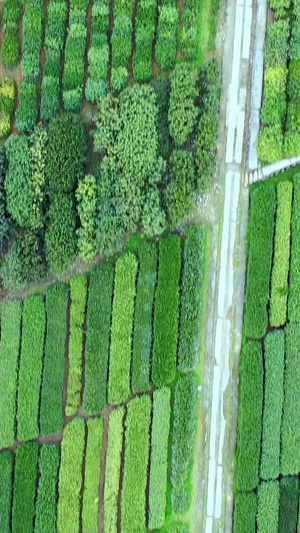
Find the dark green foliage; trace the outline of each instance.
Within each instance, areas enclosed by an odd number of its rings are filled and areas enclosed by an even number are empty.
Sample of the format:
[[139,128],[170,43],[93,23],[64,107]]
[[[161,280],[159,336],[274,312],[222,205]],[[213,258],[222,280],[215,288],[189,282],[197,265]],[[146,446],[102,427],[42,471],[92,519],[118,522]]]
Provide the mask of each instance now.
[[185,522],[174,522],[160,529],[161,532],[164,533],[190,533],[190,524],[189,524]]
[[64,272],[70,265],[74,258],[76,250],[76,224],[73,194],[56,194],[51,202],[48,214],[48,225],[45,233],[46,255],[50,268],[55,272]]
[[169,120],[170,134],[178,146],[182,146],[188,139],[195,127],[198,111],[195,102],[198,92],[196,86],[198,78],[198,73],[196,69],[187,63],[178,63],[171,75],[171,83],[170,104],[168,116]]
[[87,323],[85,353],[85,386],[84,390],[83,403],[85,411],[90,414],[96,414],[101,412],[104,408],[106,404],[107,386],[107,376],[110,338],[111,314],[113,288],[114,270],[113,265],[108,262],[104,262],[91,272],[89,284],[89,288],[87,308]]
[[240,491],[251,491],[257,487],[259,480],[259,471],[260,451],[262,427],[263,383],[263,366],[261,345],[255,341],[249,341],[242,350],[240,373],[239,400],[239,413],[236,464],[236,488]]
[[191,476],[197,421],[197,416],[198,398],[196,377],[193,372],[179,377],[175,389],[173,412],[172,445],[172,462],[171,471],[172,493],[172,507],[174,513],[183,512],[187,511],[190,505],[191,487],[192,483]]
[[294,177],[294,189],[292,211],[291,238],[291,258],[290,263],[289,284],[288,307],[288,319],[292,322],[300,322],[300,282],[299,278],[300,260],[300,174]]
[[18,429],[17,431],[18,439],[22,441],[35,439],[39,434],[39,406],[44,346],[44,340],[46,323],[45,308],[43,297],[39,296],[33,296],[25,300],[23,311],[21,356],[19,368],[17,413]]
[[149,458],[150,422],[152,404],[150,396],[144,395],[132,400],[128,405],[126,420],[126,437],[124,467],[124,473],[122,489],[121,512],[121,528],[123,533],[132,533],[132,531],[144,531],[146,526],[146,497],[147,471]]
[[47,288],[46,297],[47,329],[43,373],[40,412],[40,423],[41,433],[46,436],[61,431],[63,424],[63,408],[62,404],[65,369],[65,350],[67,331],[67,311],[69,292],[69,286],[62,284]]
[[40,68],[40,55],[43,37],[43,25],[42,27],[44,11],[42,3],[37,2],[34,0],[29,0],[26,5],[23,22],[22,60],[21,65],[23,77],[28,81],[35,82],[39,74]]
[[58,446],[54,444],[43,444],[40,450],[39,467],[40,478],[39,479],[38,492],[36,506],[35,533],[56,533],[57,497],[57,492],[58,472],[60,457],[60,451]]
[[244,330],[247,337],[260,338],[265,334],[268,322],[267,306],[269,301],[270,279],[273,249],[274,217],[276,206],[276,192],[274,187],[266,186],[263,185],[252,192],[250,199],[250,228],[248,232],[249,249],[248,256],[245,299],[244,318]]
[[170,219],[172,226],[177,225],[185,221],[187,217],[191,212],[195,204],[196,197],[195,190],[195,170],[194,157],[192,152],[185,150],[174,150],[170,160],[170,182],[167,187],[166,192],[166,205],[169,221]]
[[4,147],[0,147],[0,252],[2,254],[10,239],[13,225],[11,220],[7,211],[7,204],[5,188],[4,186],[5,182],[5,178],[7,171],[8,167],[8,163]]
[[293,477],[281,478],[280,483],[280,500],[279,523],[279,533],[295,533],[297,530],[298,506],[299,506],[299,477]]
[[131,373],[132,375],[132,388],[133,392],[140,392],[149,390],[150,386],[150,360],[152,345],[152,319],[154,303],[154,294],[156,285],[157,273],[157,260],[158,258],[157,247],[155,243],[144,243],[138,248],[139,266],[135,306],[133,342],[132,363]]
[[38,442],[29,442],[21,446],[16,450],[15,457],[14,488],[14,494],[12,514],[12,529],[14,533],[33,533],[34,530],[33,525],[35,513],[35,500],[36,492],[37,470],[39,447]]
[[37,121],[38,114],[37,103],[37,88],[35,83],[28,82],[23,80],[19,85],[19,106],[16,112],[16,123],[18,130],[22,133],[31,131],[34,127]]
[[170,383],[174,379],[176,370],[176,362],[178,331],[179,305],[179,284],[181,265],[181,246],[179,236],[172,235],[160,241],[159,246],[159,259],[158,282],[155,297],[154,328],[154,338],[152,372],[152,379],[155,386],[159,386]]
[[98,0],[93,3],[92,14],[92,28],[90,46],[88,53],[88,71],[89,77],[86,84],[85,95],[87,99],[93,103],[99,103],[102,98],[108,93],[108,85],[107,81],[109,58],[109,51],[107,34],[109,27],[109,2],[102,2]]
[[205,229],[197,226],[191,226],[186,231],[183,259],[183,269],[181,285],[181,298],[180,317],[179,338],[178,361],[178,367],[180,371],[185,372],[192,370],[196,367],[199,358],[201,327],[202,301],[202,295],[203,279],[205,274],[204,269],[204,254],[206,235]]
[[157,32],[157,38],[155,50],[155,58],[161,69],[168,69],[174,66],[177,52],[178,36],[178,29],[179,15],[177,7],[170,5],[161,5],[159,11],[159,16]]
[[0,348],[1,352],[0,365],[0,397],[1,419],[0,425],[1,429],[0,434],[0,448],[12,446],[14,442],[15,434],[16,403],[17,385],[17,373],[19,357],[19,351],[21,336],[21,326],[22,304],[20,301],[12,301],[1,307],[1,335]]
[[171,87],[169,78],[157,78],[153,83],[153,87],[155,91],[157,98],[158,113],[157,118],[157,127],[159,142],[159,146],[158,150],[160,155],[165,158],[167,158],[169,154],[170,148],[170,140],[169,131],[168,116],[170,93]]
[[142,0],[138,5],[138,9],[135,24],[135,43],[136,47],[133,62],[133,70],[135,79],[140,82],[147,81],[152,77],[152,40],[153,42],[155,32],[157,15],[157,4],[155,0]]
[[47,120],[51,119],[59,110],[59,97],[60,93],[59,78],[52,76],[47,76],[44,74],[41,87],[41,107],[40,111],[42,119]]
[[10,67],[14,66],[17,64],[19,56],[19,51],[18,28],[21,12],[21,7],[22,5],[20,0],[7,0],[4,5],[3,9],[3,13],[4,33],[2,44],[2,61],[5,66]]
[[267,482],[262,482],[258,488],[257,505],[257,529],[258,533],[278,533],[279,507],[279,481],[269,481]]
[[0,517],[1,529],[2,533],[10,533],[11,530],[10,525],[12,495],[13,460],[13,455],[11,451],[7,451],[0,454],[0,469],[1,473],[0,482]]
[[256,533],[256,520],[257,502],[257,498],[256,493],[252,492],[250,493],[238,493],[235,499],[234,510],[234,514],[233,533]]
[[[198,3],[194,0],[185,0],[184,7],[182,15],[182,24],[181,43],[181,47],[185,57],[188,60],[195,60],[197,55],[198,40],[199,40],[197,24],[199,15],[199,8]],[[216,18],[212,12],[210,15],[210,19]]]
[[101,418],[92,418],[87,421],[88,431],[87,446],[85,460],[84,491],[83,495],[82,516],[82,527],[83,531],[98,531],[98,520],[99,498],[100,469],[103,429],[103,422]]

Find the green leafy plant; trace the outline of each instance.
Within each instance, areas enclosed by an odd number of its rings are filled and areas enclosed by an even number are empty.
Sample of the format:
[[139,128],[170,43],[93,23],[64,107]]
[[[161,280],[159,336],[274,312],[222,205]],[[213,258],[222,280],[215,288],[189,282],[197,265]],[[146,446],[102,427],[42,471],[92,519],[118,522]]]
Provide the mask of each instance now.
[[37,473],[39,446],[37,442],[30,442],[24,444],[18,448],[15,453],[16,458],[15,462],[14,481],[14,495],[12,513],[12,529],[15,531],[33,531],[33,527],[35,512],[36,483],[37,477]]
[[40,450],[39,467],[40,479],[39,477],[38,491],[36,505],[35,533],[42,533],[46,531],[49,533],[54,533],[57,531],[56,527],[57,505],[57,493],[58,473],[60,458],[60,451],[58,446],[54,444],[43,444]]

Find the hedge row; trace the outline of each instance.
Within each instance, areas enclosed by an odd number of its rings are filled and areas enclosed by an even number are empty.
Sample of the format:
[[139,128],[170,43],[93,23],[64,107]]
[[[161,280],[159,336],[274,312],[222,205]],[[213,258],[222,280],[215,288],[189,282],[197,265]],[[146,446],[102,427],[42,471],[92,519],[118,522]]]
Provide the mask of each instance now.
[[293,533],[297,531],[298,514],[299,500],[299,477],[293,477],[281,478],[280,483],[280,500],[279,523],[279,533]]
[[258,489],[257,502],[257,529],[258,533],[278,533],[279,511],[279,481],[268,481],[261,483]]
[[87,296],[87,277],[82,275],[72,278],[70,282],[71,299],[70,314],[70,333],[68,358],[69,362],[67,396],[65,412],[67,416],[74,415],[79,407],[81,399],[82,375],[83,346],[84,338],[84,329],[85,315]]
[[256,533],[256,523],[257,501],[257,495],[253,492],[248,493],[238,493],[235,499],[234,508],[234,514],[233,533]]
[[108,75],[109,55],[108,33],[109,27],[109,12],[110,8],[109,1],[102,2],[101,0],[97,0],[93,3],[92,14],[91,39],[88,54],[88,78],[85,91],[86,98],[93,103],[98,103],[108,90],[108,84],[107,79]]
[[159,9],[159,17],[157,31],[157,37],[155,49],[155,58],[161,69],[168,69],[173,67],[176,59],[178,42],[178,32],[179,14],[177,4],[172,0],[163,2]]
[[10,523],[11,515],[12,492],[13,484],[13,455],[11,451],[7,451],[0,454],[0,469],[1,473],[0,480],[0,517],[1,529],[2,533],[10,533],[11,531]]
[[32,130],[36,124],[38,115],[37,100],[37,87],[35,83],[30,82],[26,81],[22,81],[19,85],[19,105],[16,111],[16,124],[19,131],[23,133],[28,132]]
[[121,512],[121,528],[123,533],[130,533],[133,531],[141,531],[145,530],[146,524],[146,496],[147,474],[149,455],[149,437],[152,405],[150,396],[144,395],[133,400],[128,404],[126,420],[126,438],[123,482],[122,489]]
[[154,529],[159,528],[163,525],[165,520],[166,500],[167,482],[168,460],[168,447],[170,424],[170,389],[167,387],[154,391],[153,400],[153,411],[151,441],[150,472],[149,497],[149,512],[148,529]]
[[155,297],[154,330],[153,362],[152,367],[152,380],[156,387],[169,383],[174,379],[176,371],[177,344],[178,336],[179,300],[179,284],[181,265],[181,245],[179,237],[174,234],[160,241],[159,246],[159,261],[158,282]]
[[157,267],[158,253],[156,243],[145,243],[138,248],[139,266],[135,306],[133,342],[132,363],[132,367],[131,371],[132,377],[132,392],[142,392],[150,389],[150,362],[153,338],[152,331],[152,319],[154,303],[154,298],[157,276]]
[[134,301],[136,292],[137,258],[132,254],[127,254],[117,260],[116,266],[113,307],[112,315],[111,338],[109,372],[108,395],[108,401],[112,404],[117,404],[126,400],[130,393],[130,375],[133,321],[134,309]]
[[177,146],[181,146],[187,141],[194,130],[199,111],[196,105],[196,99],[198,96],[197,81],[198,83],[198,73],[197,69],[187,63],[178,63],[170,76],[171,82],[171,86],[169,110],[168,115],[170,134]]
[[103,428],[103,422],[101,418],[93,418],[88,420],[87,424],[88,430],[87,446],[85,460],[84,488],[82,510],[82,530],[85,532],[98,532],[98,519],[99,497],[100,470]]
[[186,0],[184,4],[184,8],[182,14],[182,21],[181,44],[182,51],[187,61],[194,60],[197,58],[198,38],[199,40],[198,33],[199,3],[195,0]]
[[46,322],[45,307],[44,301],[42,296],[33,296],[25,300],[23,311],[22,336],[22,342],[19,372],[17,411],[18,430],[17,431],[18,440],[22,441],[35,439],[39,434],[39,408],[43,358]]
[[295,156],[299,154],[300,148],[300,132],[299,113],[298,113],[300,101],[299,85],[300,79],[300,73],[299,69],[300,63],[300,50],[299,46],[300,24],[300,13],[298,4],[296,1],[293,5],[293,17],[291,17],[291,36],[289,46],[289,68],[288,91],[289,100],[288,105],[285,138],[285,152],[287,156]]
[[134,4],[133,0],[126,0],[125,2],[121,0],[116,0],[114,4],[114,24],[111,38],[112,56],[112,64],[111,81],[113,90],[119,92],[126,84],[129,78],[128,67],[129,60],[132,50],[132,37],[133,33],[132,22]]
[[43,19],[44,13],[43,4],[34,0],[27,0],[25,7],[25,12],[23,18],[23,27],[22,56],[21,66],[23,78],[31,82],[35,83],[40,72],[40,56],[43,39]]
[[109,419],[109,425],[108,440],[106,460],[105,483],[104,498],[104,533],[113,533],[117,531],[118,513],[118,501],[120,481],[121,460],[121,456],[123,444],[123,422],[125,411],[124,407],[118,407],[111,412]]
[[30,442],[24,444],[17,449],[15,455],[14,489],[14,493],[12,513],[12,530],[14,533],[33,532],[33,524],[35,513],[35,504],[38,460],[39,446],[37,442]]
[[45,444],[40,448],[39,469],[40,476],[39,481],[36,506],[35,533],[56,533],[57,509],[57,493],[58,473],[60,458],[60,450],[58,446],[54,444]]
[[300,434],[300,421],[299,417],[300,405],[300,332],[298,324],[291,324],[286,327],[286,351],[284,381],[284,396],[283,413],[281,431],[281,473],[284,475],[293,475],[300,473],[300,450],[299,446]]
[[0,349],[1,353],[0,362],[0,410],[1,414],[0,429],[0,448],[12,446],[15,436],[16,405],[17,383],[17,376],[21,335],[21,326],[22,304],[20,301],[13,301],[4,305],[1,309],[1,334]]
[[293,203],[292,214],[291,237],[291,255],[290,264],[289,285],[288,308],[288,318],[290,322],[300,322],[300,281],[299,277],[300,265],[300,174],[294,177],[294,186]]
[[276,207],[276,193],[274,187],[266,186],[261,186],[252,193],[250,199],[250,226],[248,232],[249,247],[248,256],[245,297],[244,320],[244,330],[247,337],[258,338],[262,337],[266,332],[268,321],[267,307],[269,299],[270,278],[273,249],[274,215]]
[[278,478],[280,471],[280,445],[281,425],[283,402],[284,393],[283,388],[284,363],[285,353],[285,344],[284,331],[276,331],[266,336],[264,346],[264,365],[265,373],[264,402],[262,432],[261,462],[260,471],[260,477],[265,480]]
[[42,435],[47,435],[59,432],[63,426],[63,407],[62,403],[65,371],[65,352],[67,332],[67,310],[69,293],[69,289],[68,285],[59,284],[49,288],[46,293],[47,332],[46,338],[42,387],[40,411],[40,426]]
[[136,81],[141,82],[148,81],[152,76],[152,44],[154,37],[156,27],[157,13],[157,4],[156,0],[141,0],[138,5],[138,9],[135,24],[135,52],[133,60],[133,71]]
[[0,137],[5,137],[10,133],[11,129],[11,120],[14,110],[14,104],[16,93],[14,81],[12,77],[6,75],[0,84]]
[[107,376],[109,352],[111,321],[111,312],[113,287],[114,269],[111,263],[105,261],[90,274],[89,291],[87,309],[87,324],[85,354],[85,386],[84,390],[83,403],[85,411],[90,414],[100,413],[106,404],[107,398]]
[[278,183],[277,190],[277,201],[276,224],[274,250],[274,259],[272,272],[271,285],[270,316],[270,325],[276,327],[284,325],[286,321],[287,311],[288,280],[290,260],[290,232],[292,204],[293,186],[290,182]]
[[181,296],[180,319],[179,338],[178,361],[178,367],[181,372],[185,372],[195,369],[199,359],[201,324],[202,300],[202,293],[204,273],[204,256],[206,233],[206,229],[196,226],[190,226],[186,231],[183,259],[183,269],[181,285]]
[[58,533],[64,533],[67,531],[79,531],[80,511],[80,492],[82,484],[82,465],[85,443],[85,421],[81,418],[75,418],[65,427],[61,448],[61,461],[59,475],[59,493],[57,519],[57,529]]
[[22,6],[22,2],[19,0],[7,0],[3,6],[3,37],[1,49],[2,59],[3,64],[8,67],[14,67],[18,62],[20,49],[19,45],[19,41],[18,28],[21,14]]
[[262,424],[263,388],[263,368],[262,351],[260,343],[253,341],[249,341],[242,350],[240,373],[239,402],[238,435],[237,440],[236,487],[238,491],[251,491],[257,487],[259,480],[259,470]]
[[172,506],[174,513],[187,511],[190,505],[191,485],[192,485],[191,474],[193,459],[193,453],[195,442],[197,419],[197,406],[198,402],[197,383],[195,375],[191,373],[181,376],[178,380],[175,390],[173,413],[172,444],[172,462],[171,471],[172,493]]

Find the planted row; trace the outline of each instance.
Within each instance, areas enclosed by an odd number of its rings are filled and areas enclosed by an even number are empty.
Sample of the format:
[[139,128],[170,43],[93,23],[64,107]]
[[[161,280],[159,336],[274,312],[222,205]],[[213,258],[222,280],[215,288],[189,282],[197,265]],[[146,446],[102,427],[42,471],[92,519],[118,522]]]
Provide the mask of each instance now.
[[29,532],[33,532],[33,524],[35,513],[35,509],[36,487],[38,471],[38,462],[39,446],[37,442],[30,442],[24,444],[17,449],[15,455],[14,486],[14,492],[12,514],[12,530],[16,533]]
[[1,49],[2,57],[2,61],[5,66],[10,67],[15,66],[18,62],[20,49],[19,45],[19,41],[18,28],[21,15],[22,6],[22,2],[19,0],[7,0],[3,6],[3,37]]
[[132,50],[132,37],[133,33],[132,22],[134,4],[133,0],[127,0],[124,2],[121,0],[116,0],[114,3],[114,24],[111,38],[112,56],[112,63],[111,80],[113,89],[118,92],[125,86],[129,78],[129,74],[128,70],[129,60]]
[[89,532],[98,531],[98,519],[99,497],[100,472],[103,429],[103,422],[101,418],[93,418],[88,420],[87,425],[88,429],[87,442],[85,461],[84,488],[82,510],[82,525],[83,531]]
[[161,69],[165,70],[173,67],[176,59],[178,42],[178,30],[179,14],[177,6],[173,0],[168,2],[163,2],[159,9],[159,15],[157,31],[157,37],[155,49],[155,58]]
[[141,0],[138,4],[138,9],[135,21],[135,52],[133,60],[133,71],[136,81],[141,82],[148,81],[152,76],[152,45],[156,28],[157,12],[157,4],[156,0]]
[[300,176],[298,175],[294,177],[294,185],[293,204],[292,213],[291,236],[291,255],[290,266],[289,283],[288,306],[288,318],[290,322],[300,322],[300,282],[298,273],[300,268]]
[[13,78],[8,76],[3,79],[0,85],[0,137],[5,137],[10,133],[11,129],[11,121],[14,109],[14,104],[16,93],[14,82]]
[[47,530],[47,533],[56,533],[57,513],[57,495],[58,473],[60,458],[60,450],[58,446],[54,444],[45,444],[40,448],[39,467],[39,481],[36,505],[35,533],[43,533]]
[[44,11],[42,2],[35,0],[27,0],[25,7],[25,12],[23,18],[23,27],[22,56],[21,66],[22,70],[23,78],[28,81],[35,82],[40,72],[40,56],[43,38],[43,19]]
[[98,0],[93,3],[92,14],[91,36],[88,54],[88,77],[86,85],[85,94],[86,98],[93,103],[98,103],[108,90],[108,83],[107,79],[108,75],[109,53],[108,35],[107,35],[109,28],[109,12],[110,6],[107,0],[104,2]]

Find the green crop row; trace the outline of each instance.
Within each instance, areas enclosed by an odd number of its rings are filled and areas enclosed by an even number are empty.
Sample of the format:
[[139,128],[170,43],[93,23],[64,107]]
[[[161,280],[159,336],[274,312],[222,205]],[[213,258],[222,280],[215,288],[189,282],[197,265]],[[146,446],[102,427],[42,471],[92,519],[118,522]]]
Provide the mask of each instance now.
[[40,56],[43,38],[43,20],[44,12],[42,2],[39,3],[34,0],[27,0],[25,7],[25,12],[23,18],[23,30],[22,53],[22,58],[21,65],[23,77],[26,81],[35,82],[40,72]]
[[11,513],[12,494],[13,482],[13,455],[11,451],[7,451],[0,454],[0,469],[1,473],[0,480],[0,517],[1,529],[2,533],[10,533],[11,531],[10,523]]
[[157,38],[155,50],[155,58],[161,69],[168,69],[174,66],[176,58],[178,41],[178,29],[179,15],[178,8],[173,4],[169,5],[161,5],[159,9],[159,16],[157,32]]
[[150,396],[144,395],[132,400],[128,405],[126,420],[126,437],[124,467],[124,473],[122,490],[121,511],[121,529],[123,533],[130,533],[133,531],[144,531],[146,527],[146,496],[147,474],[149,455],[149,448],[151,413],[152,404]]
[[135,52],[133,60],[133,71],[136,81],[141,82],[148,81],[152,76],[152,45],[156,28],[157,12],[157,4],[156,0],[141,0],[138,5],[138,9],[135,24]]
[[173,412],[172,445],[172,462],[171,471],[172,493],[172,508],[175,513],[187,511],[189,507],[190,503],[191,484],[192,484],[191,476],[193,452],[195,441],[197,418],[198,395],[196,378],[194,374],[190,373],[182,376],[178,379],[175,389]]
[[112,84],[114,91],[119,92],[126,84],[129,78],[128,67],[129,60],[132,50],[132,37],[133,33],[132,22],[134,4],[133,0],[127,0],[123,2],[122,0],[116,0],[114,4],[114,24],[111,38],[112,56]]
[[293,200],[292,217],[291,240],[291,255],[290,266],[289,285],[288,308],[288,318],[290,322],[300,322],[300,281],[299,277],[300,265],[300,174],[294,177],[294,191]]
[[250,214],[249,245],[246,284],[244,318],[244,331],[247,337],[258,338],[262,337],[266,332],[268,321],[267,307],[269,299],[270,277],[272,260],[273,248],[274,217],[276,205],[276,197],[275,188],[264,185],[254,190],[251,195],[250,202]]
[[132,365],[132,388],[133,392],[140,392],[149,390],[150,386],[150,362],[152,346],[152,320],[157,273],[157,260],[158,258],[157,247],[155,243],[145,243],[138,248],[139,266],[135,306],[133,342]]
[[297,531],[297,525],[299,501],[299,478],[295,476],[294,477],[280,478],[280,500],[279,523],[279,533],[293,533]]
[[160,241],[159,246],[159,261],[158,282],[155,297],[154,330],[153,362],[152,371],[152,380],[155,385],[159,386],[170,383],[175,378],[176,368],[177,345],[178,335],[179,301],[179,284],[181,265],[181,245],[179,237],[174,234]]
[[40,476],[39,481],[36,506],[35,533],[56,533],[57,509],[57,491],[58,473],[60,458],[60,450],[58,446],[54,444],[45,444],[40,448],[39,469]]
[[47,328],[45,350],[43,376],[40,411],[40,425],[42,434],[47,435],[58,432],[63,428],[63,408],[62,404],[65,369],[65,349],[67,333],[67,311],[69,292],[69,286],[61,284],[49,288],[46,293]]
[[15,434],[16,406],[17,384],[17,376],[21,335],[21,327],[22,305],[20,301],[13,301],[8,303],[1,308],[1,334],[0,349],[1,353],[0,364],[0,410],[1,414],[0,429],[0,448],[11,446],[14,442]]
[[0,137],[5,137],[10,133],[11,129],[11,118],[13,114],[14,110],[14,104],[16,93],[15,86],[13,78],[9,76],[5,76],[0,85]]
[[204,254],[206,234],[205,229],[197,226],[192,226],[187,229],[184,247],[183,262],[183,271],[181,285],[181,295],[180,318],[178,358],[178,367],[180,371],[185,372],[192,370],[196,367],[199,359],[201,324],[202,298],[202,290],[204,274]]
[[248,493],[238,493],[235,499],[234,508],[234,516],[233,533],[256,533],[256,524],[257,502],[257,495],[253,492]]
[[91,39],[88,54],[88,78],[85,91],[86,98],[93,103],[98,103],[108,90],[108,84],[107,80],[109,60],[109,47],[107,34],[109,27],[109,8],[110,8],[108,0],[103,2],[97,0],[93,4],[92,15]]
[[149,514],[148,529],[154,529],[159,528],[163,525],[165,520],[166,500],[168,462],[168,447],[170,424],[170,389],[166,387],[154,391],[151,442],[150,473],[149,496]]
[[297,1],[292,4],[293,10],[293,15],[291,18],[291,34],[289,44],[289,60],[288,95],[289,99],[288,103],[285,138],[285,152],[287,156],[295,156],[299,153],[300,147],[300,126],[298,108],[299,110],[300,96],[299,88],[300,74],[299,68],[300,54],[299,40],[300,30],[300,15],[298,3]]
[[67,531],[79,531],[80,509],[80,492],[82,484],[82,465],[85,443],[85,421],[81,418],[75,418],[68,424],[64,430],[63,438],[61,446],[61,461],[59,475],[59,493],[57,515],[57,529],[58,533],[64,533]]
[[134,302],[136,291],[137,259],[133,254],[127,254],[117,260],[116,267],[111,333],[110,359],[109,370],[108,397],[109,403],[116,404],[126,400],[130,393],[130,375],[133,321],[134,309]]
[[120,482],[121,456],[123,444],[123,422],[125,411],[124,407],[118,407],[111,412],[109,419],[109,425],[108,440],[106,462],[105,480],[104,501],[104,533],[114,533],[117,531],[118,511],[118,499]]
[[18,448],[15,454],[14,490],[13,506],[12,511],[12,531],[15,533],[33,533],[33,525],[35,513],[36,481],[37,483],[39,446],[37,442],[30,442],[24,444]]
[[279,481],[268,481],[261,483],[258,489],[257,498],[257,533],[278,533],[279,511]]
[[98,530],[99,489],[100,481],[101,452],[102,448],[103,424],[102,418],[93,418],[88,420],[87,424],[88,430],[87,446],[85,460],[85,467],[84,488],[82,510],[82,530],[87,533],[97,532]]
[[259,480],[260,449],[261,445],[262,421],[263,391],[263,368],[262,351],[260,343],[253,341],[249,341],[242,350],[240,372],[239,403],[238,432],[237,442],[236,487],[238,491],[251,491],[257,487]]
[[43,297],[39,296],[34,296],[25,300],[23,311],[22,336],[22,342],[19,373],[17,412],[18,430],[17,429],[18,440],[24,441],[36,438],[39,434],[39,407],[43,359],[46,322],[45,307]]
[[3,64],[8,67],[14,67],[18,62],[20,49],[19,42],[18,28],[21,15],[22,3],[20,0],[7,0],[3,6],[3,37],[1,49],[2,59]]
[[199,6],[197,0],[185,0],[184,7],[182,15],[182,24],[181,43],[181,47],[185,57],[188,60],[195,60],[197,56],[197,50],[199,37],[198,34],[198,28]]
[[84,325],[87,295],[87,280],[86,276],[79,276],[71,279],[70,283],[71,295],[70,318],[70,328],[69,351],[68,355],[69,361],[68,381],[67,390],[67,398],[65,411],[67,416],[74,415],[78,409],[80,404],[81,398],[82,370],[83,348],[84,333],[83,329]]
[[277,207],[275,237],[274,258],[271,283],[270,318],[270,325],[276,327],[284,325],[286,321],[287,313],[288,280],[290,257],[290,229],[292,205],[293,185],[289,182],[278,183],[277,190]]
[[284,392],[283,387],[284,362],[285,352],[285,340],[283,331],[276,331],[267,335],[265,339],[264,350],[265,385],[264,390],[264,402],[262,432],[261,462],[260,473],[260,477],[266,480],[271,479],[275,479],[279,476],[280,470],[280,444],[281,424]]
[[83,402],[85,411],[90,414],[95,414],[100,413],[106,404],[107,398],[107,374],[108,366],[111,320],[111,315],[114,269],[111,263],[105,261],[91,273],[89,285],[89,291],[87,309],[87,325],[85,355],[85,384]]
[[28,132],[32,130],[36,124],[38,115],[37,102],[37,88],[35,83],[30,82],[26,81],[22,81],[19,85],[19,105],[16,112],[16,122],[18,130],[23,133]]

